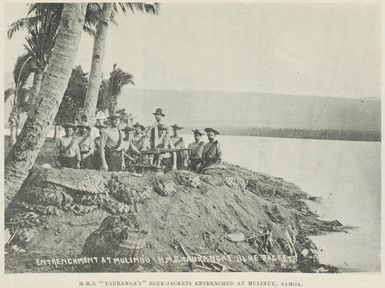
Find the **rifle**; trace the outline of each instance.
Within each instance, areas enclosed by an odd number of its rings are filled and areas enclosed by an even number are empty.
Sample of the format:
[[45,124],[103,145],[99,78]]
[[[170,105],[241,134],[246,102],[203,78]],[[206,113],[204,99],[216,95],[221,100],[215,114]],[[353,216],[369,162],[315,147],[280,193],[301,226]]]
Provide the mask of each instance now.
[[146,154],[154,155],[158,155],[168,153],[178,152],[183,151],[192,150],[189,148],[176,148],[172,149],[152,149],[141,151],[141,153]]

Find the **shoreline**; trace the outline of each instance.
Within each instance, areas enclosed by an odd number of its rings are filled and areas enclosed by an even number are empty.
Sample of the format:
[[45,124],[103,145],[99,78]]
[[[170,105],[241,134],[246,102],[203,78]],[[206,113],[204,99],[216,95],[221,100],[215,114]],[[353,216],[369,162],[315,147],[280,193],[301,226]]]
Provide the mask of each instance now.
[[[14,221],[26,213],[45,211],[42,224],[59,228],[59,234],[53,235],[50,231],[40,228],[41,224],[29,227],[34,238],[31,242],[22,244],[18,239],[24,236],[16,236],[16,243],[27,252],[16,256],[10,249],[6,257],[7,273],[14,271],[43,272],[60,272],[61,269],[54,269],[47,267],[31,269],[31,261],[26,260],[26,255],[42,255],[43,251],[50,251],[51,256],[60,255],[56,241],[63,247],[71,245],[70,252],[65,252],[62,257],[78,255],[102,257],[112,254],[118,257],[123,253],[118,242],[113,250],[108,250],[112,240],[105,244],[98,240],[105,230],[104,226],[111,227],[120,227],[133,222],[150,232],[149,246],[142,251],[142,257],[146,257],[188,254],[194,253],[201,255],[253,255],[296,255],[298,260],[295,264],[277,262],[259,257],[257,262],[234,262],[226,265],[238,271],[293,272],[297,270],[304,272],[338,273],[337,267],[320,264],[317,259],[317,248],[307,236],[346,231],[349,229],[337,221],[322,221],[307,206],[302,200],[309,199],[308,195],[295,185],[275,177],[253,172],[233,164],[223,164],[206,170],[203,175],[185,171],[175,171],[156,177],[148,175],[142,179],[123,173],[115,173],[70,169],[46,169],[36,166],[7,213],[8,222]],[[117,181],[123,185],[127,185],[127,189],[139,191],[150,184],[153,188],[149,198],[138,203],[136,208],[132,208],[123,194],[116,194],[110,190],[108,202],[82,202],[85,196],[104,194],[108,186]],[[141,269],[148,272],[162,271],[175,272],[192,271],[184,263],[167,263],[149,267],[145,263]],[[125,265],[107,267],[82,267],[87,271],[118,272],[130,268]],[[115,209],[120,205],[137,212],[129,213],[134,219],[127,219]],[[187,179],[195,178],[199,178],[200,187],[193,187]],[[73,205],[89,211],[79,213],[72,210]],[[231,243],[226,237],[241,237],[246,237]],[[71,205],[63,210],[63,201],[71,201]],[[93,218],[92,229],[83,227]],[[184,246],[169,246],[176,240]],[[74,272],[66,266],[62,272]],[[217,198],[217,193],[221,193],[223,200]],[[210,261],[206,261],[205,267],[210,267]],[[57,190],[61,196],[56,201]],[[254,219],[261,219],[256,224]],[[12,261],[9,257],[16,257]]]
[[[359,131],[351,130],[354,132],[366,132],[375,133],[375,136],[365,139],[351,139],[348,137],[333,138],[321,137],[306,137],[296,136],[274,135],[255,134],[251,133],[246,134],[238,133],[226,133],[228,132],[221,133],[221,136],[249,137],[272,138],[290,139],[307,140],[333,141],[337,141],[360,142],[372,142],[377,143],[375,142],[381,143],[381,133],[373,131]],[[335,130],[315,130],[297,129],[310,132],[315,131],[326,132]],[[9,128],[4,128],[4,135],[9,137],[10,133]],[[49,134],[50,135],[46,137],[53,139],[54,130],[55,129],[51,128]],[[182,134],[186,135],[190,134],[190,129],[183,129]],[[281,130],[278,128],[276,129],[272,128],[268,128],[272,131]],[[347,134],[350,131],[346,131]],[[19,134],[20,132],[22,130],[19,130]],[[259,128],[254,128],[257,129]]]

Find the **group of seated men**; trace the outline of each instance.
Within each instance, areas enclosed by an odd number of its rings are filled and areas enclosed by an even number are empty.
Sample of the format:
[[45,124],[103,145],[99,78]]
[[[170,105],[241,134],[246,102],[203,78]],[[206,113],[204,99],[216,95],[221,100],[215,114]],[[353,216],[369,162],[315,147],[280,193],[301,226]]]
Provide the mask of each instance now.
[[[183,137],[179,133],[183,128],[176,124],[171,126],[173,134],[169,136],[169,128],[164,122],[165,115],[160,107],[153,114],[155,118],[155,122],[147,128],[139,123],[132,125],[121,123],[121,114],[113,114],[106,118],[98,118],[94,127],[99,130],[99,135],[92,133],[91,125],[84,121],[78,124],[66,123],[62,125],[65,130],[65,135],[56,141],[56,165],[62,167],[111,171],[130,171],[135,172],[144,167],[157,167],[165,171],[176,169],[187,169],[198,172],[211,165],[220,163],[222,159],[222,152],[220,144],[215,137],[220,133],[212,128],[205,128],[203,133],[200,129],[193,129],[194,141],[186,147]],[[207,132],[208,142],[201,141],[201,137]]]

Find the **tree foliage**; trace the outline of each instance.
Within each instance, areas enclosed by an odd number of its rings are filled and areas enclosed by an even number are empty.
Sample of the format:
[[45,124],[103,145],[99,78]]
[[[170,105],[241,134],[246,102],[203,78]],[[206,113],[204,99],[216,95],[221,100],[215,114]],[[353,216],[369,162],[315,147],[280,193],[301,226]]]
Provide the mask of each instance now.
[[88,75],[83,70],[81,66],[76,66],[73,70],[66,90],[62,101],[55,119],[55,123],[60,124],[67,122],[74,122],[79,116],[82,112],[84,105],[84,101],[87,89],[88,79]]
[[30,76],[35,70],[35,66],[34,66],[32,61],[30,61],[31,56],[29,53],[25,53],[17,58],[14,68],[13,73],[14,83],[19,87],[24,87],[28,81],[28,80]]
[[[13,75],[15,86],[16,99],[14,99],[12,105],[16,105],[17,110],[24,113],[27,108],[28,100],[28,89],[25,87],[32,73],[35,73],[36,67],[31,59],[31,55],[29,53],[25,53],[17,58],[15,66],[13,71]],[[16,92],[17,89],[17,94]]]
[[[49,19],[48,23],[51,23],[53,30],[57,31],[59,25],[64,3],[30,3],[29,6],[28,12],[26,17],[17,20],[10,25],[7,32],[8,38],[12,38],[15,33],[21,30],[28,29],[28,30],[34,27],[39,26],[48,19]],[[95,35],[95,31],[94,27],[100,18],[100,4],[94,3],[89,3],[87,7],[85,23],[84,22],[83,30],[92,35]]]
[[104,79],[100,87],[98,98],[98,102],[97,106],[98,110],[102,110],[103,111],[108,110],[109,114],[114,113],[117,105],[117,100],[121,93],[121,91],[124,86],[129,84],[134,85],[133,76],[130,74],[117,67],[117,64],[113,64],[113,69],[110,75],[109,79]]
[[[52,23],[56,23],[53,28],[57,30],[63,8],[63,3],[31,3],[29,6],[28,12],[26,17],[19,19],[10,25],[7,32],[8,37],[11,38],[17,32],[21,30],[30,28],[39,25],[47,15],[50,15]],[[126,13],[130,10],[133,14],[136,11],[151,14],[159,14],[159,3],[150,4],[137,2],[130,3],[129,1],[125,3],[113,3],[113,12],[111,17],[111,21],[116,24],[114,20],[119,11]],[[95,30],[96,25],[102,18],[102,3],[88,3],[83,30],[92,36],[95,36],[96,31]]]
[[53,48],[55,44],[59,19],[52,13],[48,12],[48,14],[44,17],[40,23],[28,28],[28,33],[25,39],[27,44],[23,44],[29,55],[31,55],[34,61],[34,65],[39,69],[43,71],[48,64],[49,59]]

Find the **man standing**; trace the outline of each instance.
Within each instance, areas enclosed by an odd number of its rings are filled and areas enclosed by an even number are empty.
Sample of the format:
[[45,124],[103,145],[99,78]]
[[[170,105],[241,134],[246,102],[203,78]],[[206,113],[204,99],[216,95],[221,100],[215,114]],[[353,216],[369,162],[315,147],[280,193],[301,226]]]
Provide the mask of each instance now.
[[[161,167],[165,169],[166,172],[171,170],[175,170],[176,168],[176,154],[174,151],[171,155],[171,153],[167,152],[168,153],[162,153],[156,156],[154,160],[156,165]],[[158,143],[158,145],[154,148],[159,150],[168,149],[174,149],[174,146],[168,134],[168,128],[167,126],[163,124],[159,124],[158,129],[159,127],[160,135]]]
[[[173,130],[173,134],[170,138],[172,143],[173,143],[175,149],[182,149],[186,148],[184,140],[182,136],[180,136],[179,131],[184,128],[176,124],[175,124],[171,126]],[[186,151],[180,151],[176,152],[176,154],[177,159],[176,160],[178,170],[186,168],[186,160],[187,156]]]
[[100,142],[101,136],[107,127],[104,123],[100,123],[95,125],[95,127],[99,130],[99,134],[94,140],[94,168],[97,170],[101,169],[100,147]]
[[143,156],[139,150],[138,150],[134,143],[134,132],[135,128],[130,126],[127,126],[121,130],[125,132],[125,136],[123,139],[122,145],[123,169],[124,170],[128,169],[130,171],[132,170],[130,166],[137,163],[138,159]]
[[206,128],[204,129],[207,134],[207,135],[209,142],[205,144],[203,149],[202,156],[202,163],[200,169],[200,171],[209,166],[214,164],[218,164],[221,163],[222,159],[222,151],[219,142],[215,139],[219,132],[212,128]]
[[67,123],[62,125],[65,130],[65,136],[59,138],[56,142],[56,165],[60,167],[75,168],[80,168],[81,157],[77,138],[74,132],[76,128],[76,125],[71,123]]
[[163,119],[165,116],[161,108],[157,108],[155,112],[153,114],[155,117],[155,122],[150,126],[151,136],[150,140],[151,148],[152,149],[156,149],[159,143],[160,134],[159,127],[160,124],[165,124],[163,123]]
[[95,118],[96,122],[95,124],[96,126],[94,127],[101,125],[105,125],[105,123],[107,119],[106,115],[105,114],[103,111],[98,111],[96,114]]
[[141,150],[145,150],[150,149],[149,140],[147,136],[144,132],[145,131],[145,127],[139,123],[138,122],[133,125],[133,126],[135,129],[134,139],[134,143],[137,149],[141,151]]
[[196,172],[198,172],[202,161],[202,156],[204,145],[204,141],[200,141],[201,137],[204,133],[199,130],[200,129],[196,129],[191,131],[194,133],[194,138],[195,142],[189,144],[188,149],[189,147],[188,156],[188,162],[189,170]]
[[87,122],[82,122],[78,124],[79,134],[79,136],[78,143],[81,156],[81,165],[80,165],[82,169],[93,169],[93,156],[92,158],[94,151],[94,140],[90,133],[91,127]]
[[120,122],[120,114],[113,114],[108,117],[112,125],[104,131],[101,136],[100,141],[100,152],[101,166],[101,170],[108,171],[118,171],[122,170],[123,165],[121,148],[122,140],[122,134],[119,128]]

